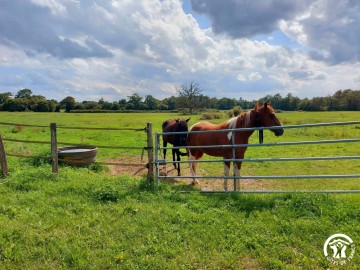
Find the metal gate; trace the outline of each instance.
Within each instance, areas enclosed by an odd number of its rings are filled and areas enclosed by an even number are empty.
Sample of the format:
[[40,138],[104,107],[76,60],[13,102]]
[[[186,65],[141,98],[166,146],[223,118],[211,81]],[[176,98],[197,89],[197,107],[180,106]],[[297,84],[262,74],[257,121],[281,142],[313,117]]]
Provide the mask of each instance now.
[[[360,155],[348,156],[331,156],[309,157],[274,158],[253,158],[235,159],[235,148],[244,147],[272,147],[298,145],[305,145],[334,144],[343,143],[355,145],[360,142],[360,128],[355,127],[355,130],[359,129],[359,133],[358,138],[329,140],[319,140],[292,142],[267,143],[259,144],[235,144],[233,135],[231,145],[192,146],[175,148],[185,148],[189,149],[194,148],[233,148],[233,157],[230,159],[217,159],[205,160],[205,159],[189,161],[166,161],[160,157],[161,150],[166,149],[173,149],[173,147],[161,147],[160,143],[160,139],[163,134],[175,134],[174,132],[162,133],[155,133],[155,177],[158,184],[162,179],[166,179],[167,175],[160,175],[160,166],[165,166],[170,163],[187,163],[191,162],[206,163],[213,162],[218,163],[226,161],[233,162],[265,162],[272,161],[277,162],[298,161],[341,160],[360,159]],[[286,179],[321,179],[330,178],[334,179],[343,178],[360,178],[360,174],[355,174],[309,175],[286,175],[240,176],[235,176],[235,171],[233,176],[226,177],[222,175],[200,176],[194,176],[189,175],[183,176],[171,176],[172,178],[181,179],[185,178],[210,179],[218,178],[225,179],[234,179],[234,191],[229,192],[256,193],[302,192],[340,193],[360,193],[360,189],[352,190],[271,190],[244,190],[236,191],[235,179],[245,180]],[[312,124],[294,125],[282,126],[283,129],[310,128],[335,126],[358,125],[360,121],[353,121],[349,122],[339,122]],[[189,132],[187,133],[216,132],[234,132],[256,130],[264,130],[276,128],[277,127],[258,127],[254,128],[231,129],[212,131],[203,131]],[[203,192],[225,192],[223,191],[200,191]],[[358,144],[357,146],[360,154],[360,148]]]

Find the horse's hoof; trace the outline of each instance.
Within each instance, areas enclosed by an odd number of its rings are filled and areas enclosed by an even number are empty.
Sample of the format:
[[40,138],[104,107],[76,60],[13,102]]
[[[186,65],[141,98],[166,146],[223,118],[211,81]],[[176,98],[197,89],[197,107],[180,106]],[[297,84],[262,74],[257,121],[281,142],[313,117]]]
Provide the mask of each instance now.
[[190,185],[194,186],[199,184],[199,182],[198,181],[194,181],[190,183],[192,184]]

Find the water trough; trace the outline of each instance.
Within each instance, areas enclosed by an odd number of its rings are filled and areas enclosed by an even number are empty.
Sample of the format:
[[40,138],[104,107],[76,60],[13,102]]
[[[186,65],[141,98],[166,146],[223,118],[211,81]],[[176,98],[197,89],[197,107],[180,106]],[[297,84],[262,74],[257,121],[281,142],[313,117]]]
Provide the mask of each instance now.
[[58,148],[58,157],[61,162],[71,165],[81,166],[82,165],[87,165],[91,163],[96,161],[97,150],[97,146],[69,146],[71,147],[66,147]]

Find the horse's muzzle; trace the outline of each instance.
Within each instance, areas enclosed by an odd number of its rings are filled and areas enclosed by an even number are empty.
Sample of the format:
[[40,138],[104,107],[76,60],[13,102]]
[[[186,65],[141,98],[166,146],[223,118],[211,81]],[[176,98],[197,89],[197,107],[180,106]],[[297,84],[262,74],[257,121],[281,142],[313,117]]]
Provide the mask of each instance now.
[[284,129],[280,128],[282,129],[278,128],[280,129],[274,129],[270,131],[274,132],[275,136],[279,136],[283,135],[284,131]]

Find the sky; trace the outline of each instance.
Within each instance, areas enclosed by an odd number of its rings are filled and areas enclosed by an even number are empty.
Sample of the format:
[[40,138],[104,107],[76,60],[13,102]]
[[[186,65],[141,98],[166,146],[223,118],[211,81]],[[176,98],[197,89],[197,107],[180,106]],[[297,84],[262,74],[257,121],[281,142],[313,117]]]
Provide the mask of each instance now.
[[198,83],[204,94],[210,97],[255,100],[268,95],[280,94],[284,96],[290,93],[301,98],[308,98],[331,95],[341,89],[360,90],[360,0],[270,0],[264,1],[242,0],[49,0],[0,0],[0,93],[7,92],[17,93],[20,89],[27,88],[32,90],[33,94],[60,101],[67,96],[72,96],[78,101],[103,99],[107,101],[118,101],[136,93],[143,97],[150,95],[158,99],[178,95],[177,90],[181,85],[190,82]]

